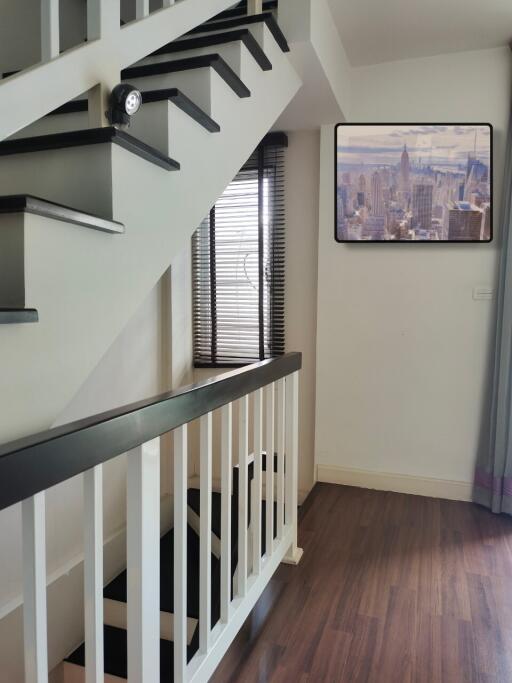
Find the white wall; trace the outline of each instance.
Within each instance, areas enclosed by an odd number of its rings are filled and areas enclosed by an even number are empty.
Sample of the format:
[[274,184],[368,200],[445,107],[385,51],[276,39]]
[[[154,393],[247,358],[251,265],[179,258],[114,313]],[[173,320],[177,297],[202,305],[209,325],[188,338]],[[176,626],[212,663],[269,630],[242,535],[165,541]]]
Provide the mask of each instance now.
[[286,154],[285,181],[286,239],[286,269],[285,278],[286,288],[285,311],[286,351],[301,351],[303,355],[303,365],[300,382],[299,421],[299,495],[302,500],[312,487],[314,480],[316,347],[317,271],[318,237],[317,233],[318,215],[318,183],[320,156],[320,135],[318,131],[296,131],[289,134],[289,144]]
[[[473,286],[495,284],[497,245],[344,245],[333,242],[333,128],[322,129],[318,280],[316,458],[320,479],[364,484],[366,474],[354,476],[346,468],[463,483],[451,490],[469,495],[483,410],[492,325],[493,302],[472,300]],[[512,75],[509,49],[500,48],[357,68],[353,72],[352,122],[491,122],[495,129],[495,234],[499,237],[499,215],[502,174]],[[416,480],[403,480],[401,485],[414,491]]]
[[[62,424],[157,394],[165,389],[165,336],[162,311],[164,285],[160,282],[151,292],[58,420]],[[83,549],[82,520],[82,477],[79,476],[47,491],[47,551],[49,631],[49,662],[51,668],[81,642],[83,623],[82,553]],[[21,509],[18,504],[0,513],[0,669],[0,683],[23,683],[21,584]],[[105,582],[125,566],[125,536],[124,531],[126,515],[125,482],[125,459],[123,455],[104,466],[104,494]],[[162,494],[170,489],[167,460],[164,453],[162,475]]]

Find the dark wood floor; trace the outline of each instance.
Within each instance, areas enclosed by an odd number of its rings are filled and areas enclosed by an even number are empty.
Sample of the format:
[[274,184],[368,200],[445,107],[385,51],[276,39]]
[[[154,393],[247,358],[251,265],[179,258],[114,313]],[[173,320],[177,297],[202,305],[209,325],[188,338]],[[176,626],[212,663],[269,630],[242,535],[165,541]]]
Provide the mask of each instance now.
[[212,679],[216,683],[317,683],[324,682],[421,683],[512,683],[512,518],[495,515],[472,504],[320,484],[316,486],[300,512],[300,544],[304,549],[304,557],[298,568],[281,565]]

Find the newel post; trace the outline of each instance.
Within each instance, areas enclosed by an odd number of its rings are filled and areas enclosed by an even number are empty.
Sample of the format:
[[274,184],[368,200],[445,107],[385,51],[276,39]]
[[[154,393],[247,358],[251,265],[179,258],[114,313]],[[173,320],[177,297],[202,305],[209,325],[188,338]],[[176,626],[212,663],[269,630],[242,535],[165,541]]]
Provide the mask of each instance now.
[[286,377],[285,392],[285,409],[285,465],[286,469],[285,500],[285,523],[292,526],[293,532],[293,539],[289,550],[283,561],[286,563],[295,565],[299,563],[303,553],[303,549],[298,547],[297,542],[298,520],[297,512],[298,502],[298,427],[299,411],[298,407],[299,385],[299,372],[297,371]]

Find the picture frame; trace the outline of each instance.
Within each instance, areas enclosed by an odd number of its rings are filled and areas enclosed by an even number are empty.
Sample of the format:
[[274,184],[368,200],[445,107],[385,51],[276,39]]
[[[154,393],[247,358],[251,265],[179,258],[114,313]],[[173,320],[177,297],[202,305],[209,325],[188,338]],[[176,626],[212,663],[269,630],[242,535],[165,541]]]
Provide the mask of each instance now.
[[367,243],[431,243],[470,243],[475,244],[490,243],[493,238],[493,129],[490,123],[350,123],[338,123],[334,129],[334,236],[336,241],[344,244]]

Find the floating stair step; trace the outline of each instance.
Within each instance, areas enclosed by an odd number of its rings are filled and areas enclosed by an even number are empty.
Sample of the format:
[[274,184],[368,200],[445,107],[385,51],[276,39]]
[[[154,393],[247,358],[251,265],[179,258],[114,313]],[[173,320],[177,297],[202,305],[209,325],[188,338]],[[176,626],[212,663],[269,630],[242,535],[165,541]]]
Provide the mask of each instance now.
[[198,49],[215,47],[239,41],[243,43],[262,70],[267,71],[272,69],[272,64],[250,31],[246,28],[220,33],[214,33],[200,36],[177,40],[166,45],[153,53],[153,55],[173,54]]
[[196,27],[190,31],[186,35],[203,34],[201,33],[228,31],[237,28],[257,24],[262,22],[265,23],[279,46],[283,52],[289,52],[290,49],[286,39],[277,22],[273,14],[269,12],[265,12],[261,14],[244,16],[206,23]]
[[28,308],[0,308],[0,324],[14,324],[35,323],[39,321],[38,312],[36,309]]
[[[178,88],[169,88],[167,89],[150,90],[141,93],[143,104],[152,102],[168,100],[187,114],[200,125],[210,132],[220,132],[220,126],[214,120]],[[51,112],[48,116],[64,114],[68,114],[88,111],[88,101],[84,99],[71,101]]]
[[179,163],[150,146],[125,132],[112,127],[86,129],[77,131],[6,140],[0,143],[0,156],[12,155],[97,144],[112,143],[121,147],[168,171],[179,170]]
[[0,214],[23,213],[28,213],[42,216],[72,224],[97,230],[108,233],[115,234],[124,233],[125,228],[122,223],[90,214],[82,211],[37,197],[30,195],[10,195],[0,197]]
[[237,75],[219,54],[215,54],[201,56],[130,67],[122,71],[121,76],[123,80],[128,80],[132,79],[182,72],[210,67],[215,70],[231,89],[241,98],[250,97],[250,91]]
[[[247,2],[243,2],[234,8],[227,10],[220,13],[211,18],[207,23],[227,19],[243,16],[247,16]],[[263,4],[263,10],[266,12],[278,9],[278,0],[266,0]]]
[[[127,680],[127,631],[106,625],[104,629],[104,670],[105,674]],[[174,680],[173,661],[173,642],[166,640],[160,640],[160,683],[168,683]],[[66,683],[66,663],[79,667],[85,667],[85,645],[81,644],[65,661],[64,668],[64,679]],[[188,659],[190,660],[193,655],[189,646]],[[74,681],[76,677],[72,679],[70,674],[69,679]]]

